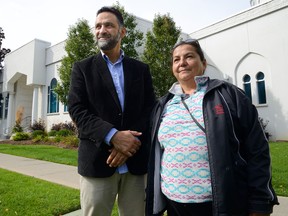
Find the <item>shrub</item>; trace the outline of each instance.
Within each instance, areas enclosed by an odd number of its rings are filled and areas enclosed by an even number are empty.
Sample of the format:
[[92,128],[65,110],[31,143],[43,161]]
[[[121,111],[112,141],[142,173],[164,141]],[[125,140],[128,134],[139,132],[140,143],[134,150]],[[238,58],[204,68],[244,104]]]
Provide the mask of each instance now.
[[48,136],[45,136],[44,138],[43,136],[41,140],[44,142],[48,142],[51,141]]
[[42,141],[43,137],[42,135],[35,135],[37,136],[33,137],[32,142],[36,143]]
[[51,139],[52,142],[57,142],[55,143],[61,142],[62,138],[63,137],[57,136]]
[[57,132],[56,130],[50,130],[52,131],[48,132],[48,136],[56,136]]
[[34,130],[31,135],[33,139],[37,137],[41,137],[41,139],[46,136],[46,133],[42,130]]
[[32,139],[33,144],[34,143],[42,142],[47,143],[52,140],[49,140],[48,136],[38,135],[36,136]]
[[62,123],[58,123],[56,124],[52,124],[51,131],[60,131],[62,128]]
[[73,135],[73,132],[67,129],[62,129],[55,134],[58,136],[67,137],[65,136]]
[[78,147],[79,141],[78,137],[77,137],[73,135],[71,136],[67,136],[62,138],[62,143],[69,147]]
[[69,130],[73,132],[73,134],[77,134],[77,129],[74,123],[71,121],[72,122],[67,122],[54,124],[52,125],[51,130],[59,131],[64,129]]
[[11,138],[15,141],[26,140],[30,139],[30,137],[29,133],[21,132],[16,132],[14,136]]
[[12,130],[13,133],[19,132],[23,132],[23,129],[19,122],[17,121],[14,126]]
[[66,122],[62,124],[62,128],[60,129],[66,129],[72,131],[75,135],[77,133],[77,129],[74,123],[72,121],[70,122]]
[[267,126],[269,122],[268,120],[265,120],[261,117],[259,117],[259,121],[265,133],[266,138],[269,140],[269,138],[271,135],[267,130]]
[[34,121],[33,124],[32,123],[30,127],[32,131],[40,130],[45,131],[45,127],[46,128],[44,120],[40,119],[38,121]]
[[17,110],[16,115],[16,121],[14,126],[12,130],[13,133],[19,132],[23,132],[23,126],[22,128],[21,123],[24,111],[24,107],[20,106]]

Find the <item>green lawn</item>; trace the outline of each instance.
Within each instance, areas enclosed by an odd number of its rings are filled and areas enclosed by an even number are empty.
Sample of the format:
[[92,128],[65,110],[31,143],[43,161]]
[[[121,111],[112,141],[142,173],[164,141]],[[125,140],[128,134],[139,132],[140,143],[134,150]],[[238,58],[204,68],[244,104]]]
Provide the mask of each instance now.
[[[5,170],[0,168],[0,215],[7,216],[23,215],[36,216],[58,216],[80,209],[80,203],[79,190],[73,189],[41,180],[37,179],[13,172]],[[42,160],[58,163],[77,166],[77,150],[60,148],[55,146],[45,145],[22,145],[0,144],[0,152],[2,153]],[[118,216],[117,206],[115,205],[113,209],[112,216]]]
[[[79,191],[74,189],[69,188],[30,177],[5,170],[0,169],[0,215],[8,216],[17,215],[27,215],[31,216],[36,215],[42,216],[43,215],[50,215],[57,216],[80,208],[79,199]],[[0,152],[3,153],[31,158],[76,166],[77,164],[77,150],[59,148],[59,147],[47,145],[20,145],[0,144]],[[271,142],[270,146],[272,162],[272,178],[274,188],[277,194],[281,196],[288,196],[288,170],[286,164],[288,160],[288,142]],[[118,215],[116,206],[114,208],[112,216]]]
[[0,144],[0,152],[2,153],[9,154],[17,156],[21,156],[25,157],[30,158],[47,161],[63,164],[77,166],[77,150],[73,149],[68,149],[60,148],[56,146],[48,145],[22,145]]
[[3,216],[27,215],[32,216],[57,216],[74,211],[80,208],[79,195],[79,190],[74,189],[62,186],[38,179],[9,171],[0,168],[0,215]]
[[288,142],[278,142],[276,143],[270,143],[270,150],[272,162],[272,178],[273,186],[277,195],[284,196],[288,197],[288,170],[287,166],[288,156]]

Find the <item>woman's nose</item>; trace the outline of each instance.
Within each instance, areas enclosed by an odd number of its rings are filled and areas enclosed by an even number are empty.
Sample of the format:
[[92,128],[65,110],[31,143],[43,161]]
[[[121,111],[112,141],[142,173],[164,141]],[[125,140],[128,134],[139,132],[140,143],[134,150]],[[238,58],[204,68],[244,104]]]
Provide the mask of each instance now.
[[186,59],[185,58],[181,58],[179,62],[179,65],[182,66],[186,65],[187,63]]

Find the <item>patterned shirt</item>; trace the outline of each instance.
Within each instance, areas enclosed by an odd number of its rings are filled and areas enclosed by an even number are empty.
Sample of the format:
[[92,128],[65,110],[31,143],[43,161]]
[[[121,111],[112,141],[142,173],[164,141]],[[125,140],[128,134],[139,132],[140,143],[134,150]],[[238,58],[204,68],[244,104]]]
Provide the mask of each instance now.
[[201,130],[193,120],[181,100],[181,96],[185,96],[185,100],[190,112],[204,128],[202,108],[202,102],[207,86],[207,77],[202,76],[194,78],[197,84],[197,89],[193,95],[184,95],[179,83],[175,83],[169,91],[175,95],[166,105],[162,118],[158,134],[158,139],[164,151],[161,163],[161,188],[163,193],[171,200],[182,203],[199,203],[213,200],[212,197],[210,170],[208,159],[208,152],[205,133]]

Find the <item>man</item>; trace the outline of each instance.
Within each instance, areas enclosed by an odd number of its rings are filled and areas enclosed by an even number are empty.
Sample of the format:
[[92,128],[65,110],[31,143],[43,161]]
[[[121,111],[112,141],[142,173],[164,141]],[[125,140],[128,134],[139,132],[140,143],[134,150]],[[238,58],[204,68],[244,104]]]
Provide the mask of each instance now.
[[78,129],[80,141],[78,153],[78,171],[80,175],[81,208],[84,216],[93,215],[110,216],[117,195],[120,214],[126,216],[144,215],[144,205],[145,193],[144,176],[147,170],[147,130],[149,115],[155,101],[155,97],[148,65],[133,59],[126,57],[120,47],[122,39],[126,33],[121,13],[113,7],[103,7],[97,13],[95,28],[96,41],[101,52],[96,55],[75,63],[73,67],[68,103],[69,112]]

